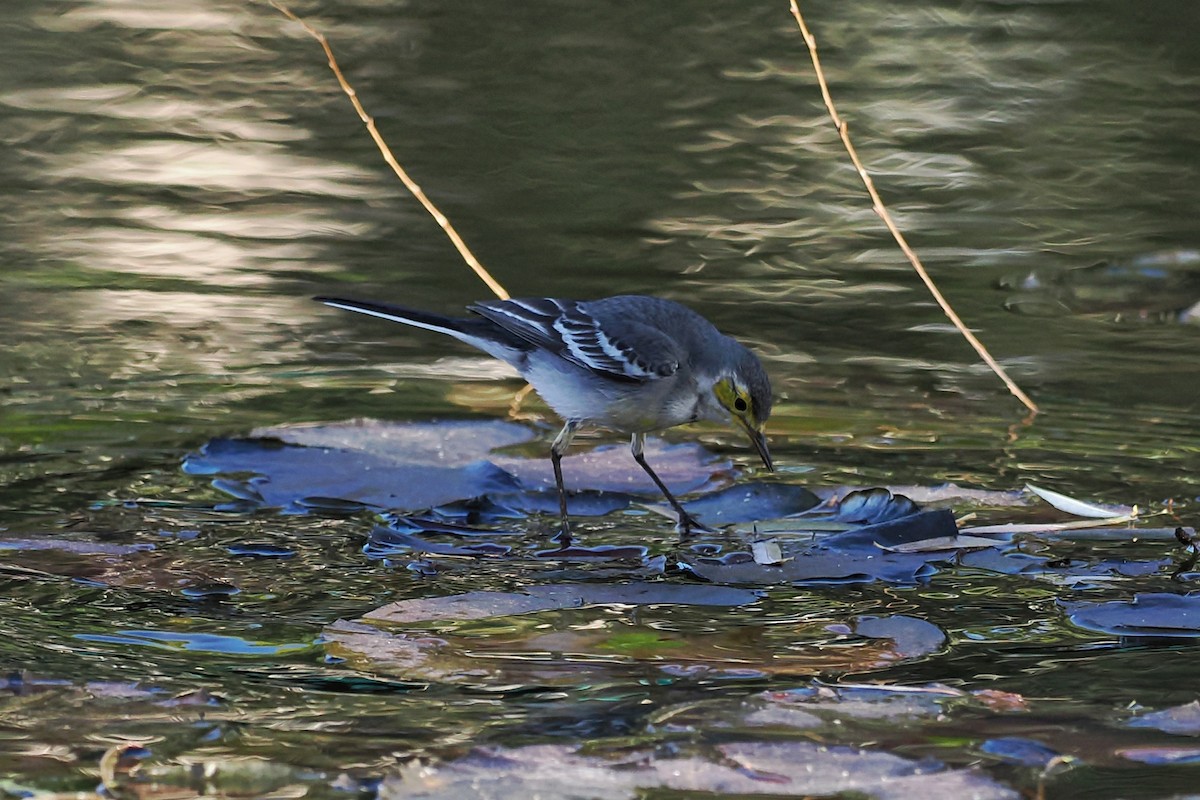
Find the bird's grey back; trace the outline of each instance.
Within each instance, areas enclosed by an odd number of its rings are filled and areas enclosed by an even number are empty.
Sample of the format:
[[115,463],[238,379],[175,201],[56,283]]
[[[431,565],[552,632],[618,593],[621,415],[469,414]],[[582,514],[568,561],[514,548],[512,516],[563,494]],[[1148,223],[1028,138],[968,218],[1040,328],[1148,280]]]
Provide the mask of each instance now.
[[476,303],[470,308],[507,332],[583,367],[605,373],[616,379],[640,382],[666,377],[675,373],[697,349],[703,351],[722,336],[707,320],[684,306],[664,299],[645,296],[626,295],[588,301],[578,301],[554,298],[521,298]]

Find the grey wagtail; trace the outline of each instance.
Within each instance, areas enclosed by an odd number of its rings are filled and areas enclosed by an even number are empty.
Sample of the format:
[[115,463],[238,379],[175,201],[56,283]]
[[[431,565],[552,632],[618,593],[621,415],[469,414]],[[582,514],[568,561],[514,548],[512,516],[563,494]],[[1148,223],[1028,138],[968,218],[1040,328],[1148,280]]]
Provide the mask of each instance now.
[[680,531],[703,528],[682,506],[643,457],[645,433],[705,419],[733,423],[747,433],[768,471],[773,467],[763,430],[772,408],[770,381],[758,357],[743,345],[723,334],[699,314],[676,302],[648,296],[627,295],[587,301],[550,298],[515,299],[478,302],[467,307],[477,316],[458,318],[376,302],[330,297],[313,298],[327,305],[446,334],[511,364],[565,422],[550,448],[563,528],[561,541],[565,547],[570,535],[561,460],[578,429],[588,423],[632,435],[631,453],[678,514]]

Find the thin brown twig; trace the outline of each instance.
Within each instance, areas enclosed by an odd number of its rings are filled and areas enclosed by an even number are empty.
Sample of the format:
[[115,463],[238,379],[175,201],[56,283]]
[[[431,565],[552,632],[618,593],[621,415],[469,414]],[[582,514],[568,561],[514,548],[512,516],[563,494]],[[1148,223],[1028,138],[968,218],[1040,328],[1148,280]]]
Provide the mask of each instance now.
[[848,133],[848,128],[835,107],[818,55],[816,40],[805,23],[796,0],[789,0],[791,10],[806,43],[826,108],[838,132],[840,138],[873,202],[873,210],[879,216],[914,269],[944,313],[971,345],[982,359],[1005,384],[1011,393],[1033,413],[1038,413],[1038,407],[1020,388],[993,357],[979,339],[969,330],[942,294],[894,221],[884,204],[869,174],[861,161]]
[[448,219],[424,193],[420,187],[401,166],[378,131],[373,118],[367,114],[354,89],[342,73],[326,37],[277,0],[270,0],[271,4],[283,14],[303,27],[323,48],[330,67],[343,91],[347,95],[385,160],[412,195],[417,199],[443,230],[465,262],[499,299],[509,299],[510,295],[490,274],[474,255]]

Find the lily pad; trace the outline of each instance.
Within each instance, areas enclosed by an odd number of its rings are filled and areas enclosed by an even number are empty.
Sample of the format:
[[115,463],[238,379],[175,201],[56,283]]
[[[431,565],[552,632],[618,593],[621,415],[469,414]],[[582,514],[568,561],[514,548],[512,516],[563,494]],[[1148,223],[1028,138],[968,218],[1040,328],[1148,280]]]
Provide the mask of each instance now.
[[806,511],[820,504],[820,498],[805,487],[781,483],[750,482],[729,487],[685,503],[685,507],[692,515],[710,525],[719,525],[785,517]]
[[[184,469],[193,474],[214,476],[213,486],[247,504],[282,508],[291,512],[352,512],[369,507],[410,512],[438,507],[455,516],[471,516],[473,508],[455,504],[476,503],[496,514],[518,516],[535,511],[557,512],[557,503],[548,453],[527,457],[506,453],[504,449],[533,441],[536,432],[521,425],[499,421],[460,421],[421,423],[357,422],[336,424],[288,426],[258,430],[247,439],[214,439],[184,461]],[[658,495],[656,486],[631,458],[626,445],[613,445],[572,453],[562,460],[568,489],[604,494],[594,502],[585,496],[571,507],[573,515],[601,514],[629,506],[632,492]],[[729,480],[730,465],[694,444],[672,445],[651,439],[645,453],[659,475],[678,495],[715,487]]]
[[321,447],[300,447],[268,439],[217,439],[206,444],[198,455],[187,458],[184,469],[195,474],[252,473],[256,476],[237,483],[227,478],[216,487],[241,499],[300,513],[329,505],[327,498],[390,509],[420,509],[482,494],[513,492],[521,487],[514,477],[486,460],[453,467],[399,461],[368,453]]

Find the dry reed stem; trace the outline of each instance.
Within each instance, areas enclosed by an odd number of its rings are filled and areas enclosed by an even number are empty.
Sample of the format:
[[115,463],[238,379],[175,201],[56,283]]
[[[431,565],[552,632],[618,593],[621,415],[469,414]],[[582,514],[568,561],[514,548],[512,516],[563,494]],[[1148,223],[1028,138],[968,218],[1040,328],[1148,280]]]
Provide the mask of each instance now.
[[1020,388],[993,357],[979,339],[969,330],[942,294],[897,226],[884,204],[869,173],[863,165],[849,136],[847,126],[835,107],[818,55],[816,40],[805,23],[796,0],[789,0],[791,10],[806,43],[827,111],[837,130],[840,138],[873,202],[873,210],[880,217],[898,245],[945,314],[976,351],[981,358],[1005,384],[1011,393],[1033,413],[1038,413],[1038,407]]
[[474,255],[448,219],[424,193],[420,187],[407,173],[398,162],[377,129],[373,118],[367,114],[354,89],[342,73],[326,37],[277,0],[270,0],[271,5],[283,14],[303,27],[322,47],[328,60],[328,64],[343,91],[347,95],[385,160],[405,186],[441,227],[465,262],[498,298],[505,300],[511,296],[490,274]]

